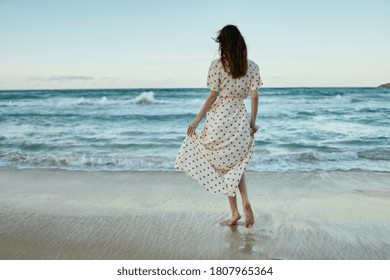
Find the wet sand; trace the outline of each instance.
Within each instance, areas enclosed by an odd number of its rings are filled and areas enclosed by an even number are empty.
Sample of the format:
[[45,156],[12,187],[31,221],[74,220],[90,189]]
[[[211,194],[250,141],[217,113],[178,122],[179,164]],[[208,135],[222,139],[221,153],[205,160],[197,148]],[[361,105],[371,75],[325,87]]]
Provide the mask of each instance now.
[[359,171],[281,173],[271,172],[247,172],[247,183],[255,218],[255,228],[246,229],[242,219],[236,227],[228,227],[226,223],[230,217],[227,199],[222,195],[213,195],[207,192],[194,181],[179,172],[91,172],[48,170],[0,170],[0,259],[390,259],[390,173]]

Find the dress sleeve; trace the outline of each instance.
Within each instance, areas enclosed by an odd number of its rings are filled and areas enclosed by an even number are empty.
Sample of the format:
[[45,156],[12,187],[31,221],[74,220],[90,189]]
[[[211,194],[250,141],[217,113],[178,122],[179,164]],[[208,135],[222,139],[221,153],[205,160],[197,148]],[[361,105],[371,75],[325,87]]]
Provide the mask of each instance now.
[[259,71],[259,68],[257,64],[253,62],[252,61],[251,77],[251,81],[250,90],[255,90],[261,87],[263,84]]
[[221,74],[220,67],[218,63],[218,60],[214,60],[211,64],[209,68],[207,80],[207,87],[211,90],[218,92],[220,91],[220,87],[221,79],[220,80]]

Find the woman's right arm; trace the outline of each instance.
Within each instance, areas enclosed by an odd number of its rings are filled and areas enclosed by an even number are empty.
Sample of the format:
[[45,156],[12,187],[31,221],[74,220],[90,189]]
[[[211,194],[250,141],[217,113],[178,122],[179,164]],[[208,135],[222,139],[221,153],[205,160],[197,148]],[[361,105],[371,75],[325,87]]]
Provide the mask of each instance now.
[[194,134],[197,127],[199,123],[203,118],[205,114],[209,111],[210,108],[214,103],[218,96],[218,92],[211,90],[209,95],[204,103],[202,108],[201,109],[194,120],[189,124],[187,131],[187,135],[191,136]]
[[251,91],[251,123],[250,121],[251,134],[254,134],[259,128],[257,124],[256,126],[256,120],[258,108],[258,91],[257,89]]

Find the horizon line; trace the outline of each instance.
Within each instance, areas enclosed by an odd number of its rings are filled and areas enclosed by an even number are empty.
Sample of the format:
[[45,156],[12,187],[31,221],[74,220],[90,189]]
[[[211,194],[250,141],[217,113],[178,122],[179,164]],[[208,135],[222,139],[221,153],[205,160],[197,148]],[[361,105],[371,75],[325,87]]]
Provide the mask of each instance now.
[[[108,88],[103,87],[101,88],[60,88],[44,89],[40,88],[20,89],[0,89],[0,92],[5,91],[35,91],[39,90],[44,91],[67,90],[142,90],[165,89],[209,89],[206,87],[120,87],[114,88],[106,87]],[[378,86],[291,86],[271,87],[265,86],[258,89],[265,88],[269,89],[284,88],[339,88],[388,88],[385,86],[380,86],[382,85]]]

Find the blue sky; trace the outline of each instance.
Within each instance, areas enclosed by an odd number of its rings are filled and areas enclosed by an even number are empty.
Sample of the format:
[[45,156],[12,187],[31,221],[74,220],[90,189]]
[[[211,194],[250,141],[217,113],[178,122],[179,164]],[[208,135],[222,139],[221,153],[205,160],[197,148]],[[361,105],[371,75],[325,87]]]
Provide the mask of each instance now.
[[213,59],[218,57],[217,45],[211,38],[225,24],[237,24],[246,40],[250,59],[258,62],[265,87],[310,86],[375,86],[390,81],[390,0],[375,0],[281,1],[246,0],[238,1],[180,1],[68,0],[0,0],[0,89],[102,88],[199,87],[205,87],[208,66]]

